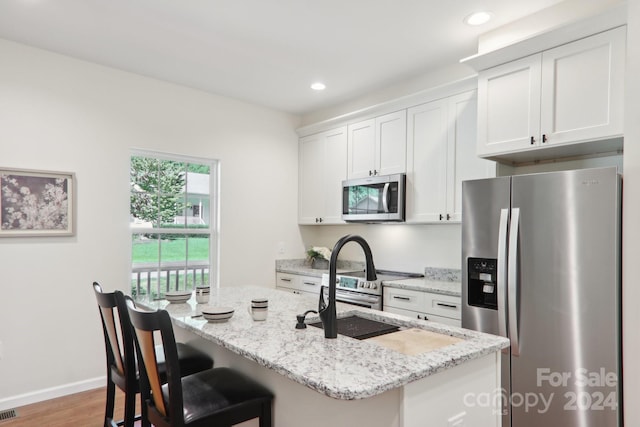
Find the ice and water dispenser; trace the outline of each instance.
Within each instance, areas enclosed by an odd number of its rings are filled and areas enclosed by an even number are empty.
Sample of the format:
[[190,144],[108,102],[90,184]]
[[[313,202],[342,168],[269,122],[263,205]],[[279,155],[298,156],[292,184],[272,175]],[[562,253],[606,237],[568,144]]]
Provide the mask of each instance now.
[[473,306],[497,310],[497,259],[477,258],[468,258],[468,293],[468,305]]

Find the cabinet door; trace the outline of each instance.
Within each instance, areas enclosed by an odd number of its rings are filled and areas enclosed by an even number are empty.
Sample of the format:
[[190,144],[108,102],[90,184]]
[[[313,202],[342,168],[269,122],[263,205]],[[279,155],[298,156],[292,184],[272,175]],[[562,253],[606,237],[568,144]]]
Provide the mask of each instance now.
[[323,176],[324,206],[322,213],[322,224],[343,224],[344,222],[341,217],[342,213],[342,181],[347,178],[347,130],[345,126],[332,131],[325,133],[325,159],[323,168],[324,172]]
[[447,161],[448,123],[448,103],[446,99],[431,102],[408,109],[407,161],[406,214],[406,221],[415,223],[439,221],[440,215],[444,214],[446,209]]
[[457,222],[461,221],[461,201],[462,181],[466,180],[496,177],[496,167],[495,162],[478,157],[475,152],[477,137],[477,103],[476,90],[448,98],[448,122],[447,187],[447,210],[448,220]]
[[376,141],[376,134],[375,119],[370,119],[354,124],[348,126],[348,171],[347,169],[348,178],[361,178],[370,176],[375,169]]
[[298,220],[299,224],[316,224],[324,211],[325,184],[322,179],[324,175],[325,151],[325,139],[323,134],[316,134],[301,139],[299,143],[299,215]]
[[345,126],[336,129],[302,138],[299,143],[299,224],[341,224],[345,222],[341,220],[342,201],[341,189],[342,181],[346,179],[347,157],[347,131]]
[[625,44],[626,32],[625,27],[621,27],[546,51],[542,55],[542,70],[541,131],[547,144],[585,141],[623,135],[623,112],[625,53]]
[[375,158],[376,158],[375,167],[376,175],[384,175],[402,173],[406,172],[407,114],[406,110],[403,110],[375,118],[376,131]]
[[537,54],[480,72],[478,78],[478,138],[477,151],[480,156],[495,154],[530,148],[539,139],[540,121],[541,54]]

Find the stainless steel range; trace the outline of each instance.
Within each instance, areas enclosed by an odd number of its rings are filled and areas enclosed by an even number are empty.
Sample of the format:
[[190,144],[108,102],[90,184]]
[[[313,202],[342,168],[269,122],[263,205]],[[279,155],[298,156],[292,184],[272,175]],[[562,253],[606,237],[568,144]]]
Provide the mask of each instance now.
[[[400,278],[413,278],[424,277],[424,275],[416,273],[408,273],[383,270],[376,270],[377,280],[373,281],[366,281],[366,275],[364,271],[357,271],[344,273],[336,275],[336,300],[339,302],[377,310],[382,310],[382,281],[389,280],[396,280]],[[329,279],[329,273],[322,274],[322,288],[323,292],[328,293]]]

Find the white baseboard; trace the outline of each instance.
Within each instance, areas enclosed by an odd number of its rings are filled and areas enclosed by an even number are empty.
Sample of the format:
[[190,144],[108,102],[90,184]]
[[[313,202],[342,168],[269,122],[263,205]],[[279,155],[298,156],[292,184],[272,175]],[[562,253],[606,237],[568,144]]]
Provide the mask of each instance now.
[[11,397],[0,399],[0,410],[11,409],[51,399],[89,390],[105,386],[107,380],[105,376],[95,378],[44,389]]

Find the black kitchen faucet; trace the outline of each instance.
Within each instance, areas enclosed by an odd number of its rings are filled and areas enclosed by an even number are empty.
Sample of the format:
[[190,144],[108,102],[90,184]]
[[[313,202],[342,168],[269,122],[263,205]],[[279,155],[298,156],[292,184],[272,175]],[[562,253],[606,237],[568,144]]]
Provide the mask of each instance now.
[[332,251],[329,266],[329,289],[328,302],[325,302],[323,288],[320,293],[318,312],[324,328],[325,338],[337,338],[336,294],[336,284],[337,262],[338,255],[343,246],[348,242],[353,241],[359,244],[364,251],[366,263],[366,281],[375,281],[377,278],[374,265],[372,253],[368,244],[365,239],[358,235],[347,235],[338,240]]

